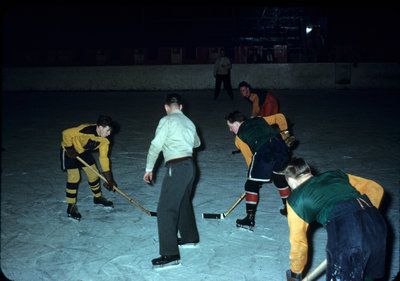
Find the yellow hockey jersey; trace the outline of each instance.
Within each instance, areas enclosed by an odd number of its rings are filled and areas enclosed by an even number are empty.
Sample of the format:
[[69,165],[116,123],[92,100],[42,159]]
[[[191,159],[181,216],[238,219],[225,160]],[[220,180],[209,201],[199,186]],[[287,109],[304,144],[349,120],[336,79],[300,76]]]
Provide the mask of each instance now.
[[80,154],[86,151],[90,151],[99,150],[99,161],[103,172],[110,171],[110,162],[108,157],[109,147],[110,143],[108,139],[98,136],[96,130],[96,124],[83,124],[77,127],[67,129],[62,132],[62,141],[61,146],[64,148],[73,146],[78,153]]

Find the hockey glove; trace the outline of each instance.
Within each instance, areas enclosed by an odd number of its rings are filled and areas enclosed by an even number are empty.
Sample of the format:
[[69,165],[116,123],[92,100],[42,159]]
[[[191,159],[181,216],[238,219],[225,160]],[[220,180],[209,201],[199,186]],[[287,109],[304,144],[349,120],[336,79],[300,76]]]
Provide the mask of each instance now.
[[108,171],[103,173],[105,178],[106,178],[107,182],[104,182],[104,187],[110,191],[114,191],[115,192],[114,186],[118,186],[117,185],[114,180],[111,171]]
[[301,273],[295,274],[297,273],[294,273],[290,270],[288,270],[286,271],[287,281],[300,281],[302,280],[302,276]]
[[71,158],[75,159],[79,154],[72,145],[71,147],[65,147],[66,153],[69,158]]

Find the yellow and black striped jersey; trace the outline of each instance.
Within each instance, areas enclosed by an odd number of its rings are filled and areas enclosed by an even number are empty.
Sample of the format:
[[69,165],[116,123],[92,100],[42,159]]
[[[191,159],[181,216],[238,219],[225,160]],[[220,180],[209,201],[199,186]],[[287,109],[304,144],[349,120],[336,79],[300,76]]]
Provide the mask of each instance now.
[[110,143],[108,139],[99,136],[96,131],[96,124],[83,124],[77,127],[67,129],[62,132],[62,141],[61,146],[64,148],[73,146],[78,153],[80,154],[87,151],[99,150],[99,161],[103,171],[104,172],[110,171],[110,162],[108,157],[109,147]]

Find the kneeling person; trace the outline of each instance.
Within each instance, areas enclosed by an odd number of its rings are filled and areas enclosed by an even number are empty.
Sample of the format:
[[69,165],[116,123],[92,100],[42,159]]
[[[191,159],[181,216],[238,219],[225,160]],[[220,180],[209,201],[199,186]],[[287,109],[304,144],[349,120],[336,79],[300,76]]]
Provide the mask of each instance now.
[[239,91],[242,96],[246,99],[252,103],[252,109],[251,118],[258,116],[263,117],[270,116],[279,113],[279,102],[277,98],[273,94],[268,91],[266,92],[257,92],[251,89],[250,85],[247,82],[243,81],[239,85]]

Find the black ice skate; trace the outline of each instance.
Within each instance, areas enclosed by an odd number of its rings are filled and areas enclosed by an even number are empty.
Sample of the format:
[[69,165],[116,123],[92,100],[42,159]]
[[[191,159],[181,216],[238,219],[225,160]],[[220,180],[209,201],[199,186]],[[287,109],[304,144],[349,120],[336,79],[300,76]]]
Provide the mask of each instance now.
[[77,204],[68,204],[67,212],[68,216],[69,217],[70,217],[79,221],[80,221],[81,217],[81,215],[78,211],[78,209],[76,205]]
[[236,226],[239,227],[252,231],[255,225],[255,218],[254,214],[250,214],[252,213],[248,214],[247,214],[245,218],[241,219],[238,219],[236,222]]
[[169,255],[171,256],[166,255],[162,255],[158,258],[156,258],[152,260],[153,269],[157,269],[166,268],[174,266],[180,265],[180,255]]
[[104,197],[102,196],[98,196],[100,197],[94,197],[93,200],[94,204],[101,204],[106,207],[112,207],[112,208],[114,207],[113,202],[108,200]]
[[286,205],[281,209],[280,210],[281,215],[286,216],[287,216],[287,209]]
[[287,199],[286,198],[282,198],[283,206],[283,207],[284,208],[280,209],[280,213],[284,216],[287,216],[287,207],[286,203]]

